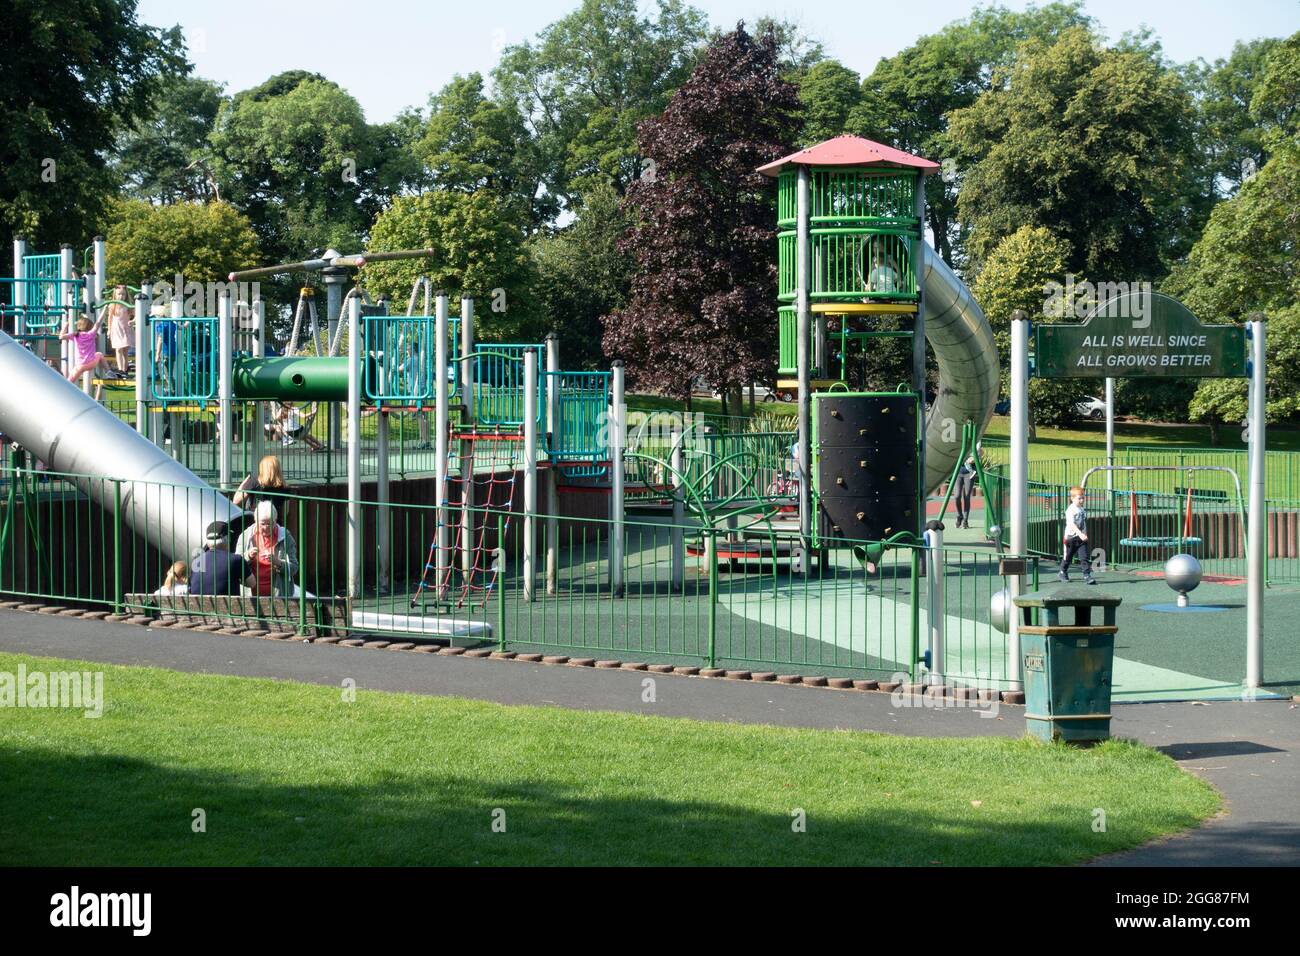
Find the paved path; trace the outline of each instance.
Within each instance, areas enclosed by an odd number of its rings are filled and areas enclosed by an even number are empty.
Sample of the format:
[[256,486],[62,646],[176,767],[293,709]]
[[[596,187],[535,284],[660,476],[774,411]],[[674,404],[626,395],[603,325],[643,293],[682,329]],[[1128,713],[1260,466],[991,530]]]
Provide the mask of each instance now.
[[[186,672],[266,677],[338,686],[345,677],[355,679],[358,688],[477,698],[502,703],[630,712],[708,720],[933,736],[1020,735],[1024,732],[1023,709],[1003,706],[994,713],[976,708],[897,706],[891,695],[656,675],[656,703],[641,700],[646,673],[323,646],[0,611],[0,650],[128,665],[156,666]],[[1300,865],[1300,706],[1284,701],[1116,705],[1113,732],[1165,750],[1184,767],[1215,784],[1228,798],[1227,814],[1189,834],[1098,861],[1097,865],[1167,866]]]

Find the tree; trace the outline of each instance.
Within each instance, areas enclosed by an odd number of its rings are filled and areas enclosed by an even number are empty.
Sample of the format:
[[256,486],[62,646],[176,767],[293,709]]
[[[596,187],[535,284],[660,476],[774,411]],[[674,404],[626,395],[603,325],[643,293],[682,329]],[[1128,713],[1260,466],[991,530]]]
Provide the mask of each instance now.
[[223,99],[220,84],[196,77],[178,76],[166,81],[149,116],[141,119],[118,137],[117,155],[113,165],[127,195],[154,202],[201,201],[220,197],[212,170],[207,141]]
[[583,0],[581,8],[544,29],[536,42],[507,47],[493,75],[498,90],[527,121],[539,152],[546,190],[569,206],[593,182],[608,182],[621,195],[642,170],[643,155],[637,150],[637,122],[661,112],[672,92],[690,72],[707,31],[706,16],[678,0],[657,0],[657,18],[641,16],[636,0]]
[[165,78],[186,70],[179,28],[163,30],[139,24],[133,0],[10,0],[0,18],[0,49],[4,49],[4,69],[0,71],[0,218],[0,238],[8,249],[14,235],[24,235],[36,249],[89,237],[113,190],[106,158],[118,129],[148,115],[151,101]]
[[1054,43],[1032,39],[1022,46],[1005,86],[986,91],[974,104],[951,114],[949,135],[965,170],[957,209],[971,227],[969,250],[977,265],[1022,224],[1043,225],[1070,243],[1067,269],[1106,281],[1154,279],[1167,272],[1165,262],[1183,253],[1175,214],[1200,187],[1192,181],[1197,168],[1191,132],[1193,113],[1191,98],[1181,75],[1165,65],[1151,48],[1102,48],[1086,29],[1070,28]]
[[519,229],[500,199],[485,191],[476,192],[430,191],[417,196],[400,196],[376,219],[370,234],[369,248],[378,251],[428,247],[438,251],[433,258],[374,263],[364,267],[360,279],[372,294],[385,294],[404,308],[417,277],[429,276],[435,288],[445,289],[454,299],[464,295],[476,297],[476,334],[484,341],[537,341],[544,332],[532,292],[532,272]]
[[111,279],[110,285],[121,282],[136,285],[149,281],[171,281],[178,272],[188,281],[224,281],[230,272],[253,265],[258,259],[257,239],[248,219],[228,204],[186,202],[157,206],[141,200],[123,200],[114,204],[106,234]]
[[496,193],[504,203],[518,210],[531,229],[554,218],[559,209],[555,196],[539,193],[545,173],[524,120],[513,103],[493,101],[484,95],[482,75],[473,73],[465,77],[457,76],[430,100],[430,116],[416,151],[428,172],[430,184],[436,188],[470,192],[482,189]]
[[[893,57],[882,59],[862,83],[861,100],[850,115],[846,130],[934,160],[956,160],[956,154],[947,136],[950,113],[973,104],[979,96],[1001,83],[1019,45],[1031,39],[1053,41],[1069,28],[1095,29],[1095,22],[1083,12],[1083,4],[1076,0],[1016,11],[994,6],[973,9],[971,15],[919,40]],[[962,178],[961,166],[946,168],[943,177],[932,177],[927,183],[927,217],[938,254],[954,268],[964,263],[964,229],[958,219],[956,201]]]
[[238,93],[221,107],[210,139],[214,157],[214,170],[225,199],[247,214],[259,236],[264,252],[273,259],[301,259],[314,249],[332,246],[346,252],[356,248],[365,229],[378,210],[383,194],[376,190],[374,136],[357,101],[338,86],[315,74],[294,71],[277,75],[256,88]]
[[631,273],[630,258],[618,249],[619,241],[629,227],[629,219],[612,187],[605,185],[588,190],[576,220],[570,226],[553,234],[535,237],[530,247],[537,278],[537,290],[550,328],[560,332],[563,363],[566,368],[596,368],[604,365],[601,317],[625,305]]
[[833,60],[824,60],[815,65],[797,80],[803,115],[803,129],[800,136],[800,145],[808,146],[845,133],[849,127],[850,119],[861,99],[860,79],[857,73]]
[[773,184],[755,168],[788,152],[797,131],[798,98],[795,87],[780,77],[775,36],[769,32],[755,40],[742,26],[710,43],[702,61],[660,115],[640,127],[640,148],[654,162],[655,175],[631,184],[625,203],[637,220],[621,247],[636,260],[629,303],[605,318],[604,346],[607,354],[624,359],[635,382],[686,398],[697,375],[721,389],[771,373],[774,365],[776,284]]
[[[1256,177],[1244,183],[1236,196],[1215,206],[1203,235],[1184,264],[1174,271],[1162,289],[1181,299],[1203,321],[1241,321],[1256,309],[1267,314],[1267,416],[1271,422],[1293,418],[1300,409],[1300,268],[1296,255],[1296,236],[1300,234],[1300,136],[1276,140],[1273,155]],[[1241,379],[1201,381],[1189,406],[1191,419],[1210,423],[1212,442],[1218,443],[1220,425],[1245,419],[1247,383]]]
[[[992,325],[999,353],[1009,358],[1011,313],[1020,309],[1034,322],[1074,321],[1077,316],[1071,305],[1086,304],[1066,302],[1063,296],[1053,296],[1051,292],[1066,281],[1066,264],[1070,251],[1069,244],[1044,227],[1024,226],[1003,240],[993,252],[972,287],[972,293]],[[1097,384],[1092,380],[1031,378],[1028,392],[1032,425],[1068,426],[1076,417],[1074,405],[1085,392]]]
[[1267,159],[1265,141],[1269,127],[1251,115],[1251,104],[1262,77],[1269,54],[1280,42],[1275,39],[1260,39],[1248,43],[1236,42],[1229,58],[1217,60],[1211,67],[1196,63],[1189,68],[1190,82],[1198,97],[1199,116],[1198,133],[1204,155],[1207,194],[1216,198],[1234,193],[1246,178],[1263,166]]

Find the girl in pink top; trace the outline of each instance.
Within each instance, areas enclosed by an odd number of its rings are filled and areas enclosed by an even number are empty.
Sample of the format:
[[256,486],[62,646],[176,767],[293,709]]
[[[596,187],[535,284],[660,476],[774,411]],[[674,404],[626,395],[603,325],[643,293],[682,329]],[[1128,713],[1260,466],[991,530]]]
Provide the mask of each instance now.
[[[68,380],[75,383],[87,371],[102,370],[107,377],[116,377],[102,352],[97,350],[99,326],[98,320],[92,327],[90,320],[83,316],[77,320],[75,333],[69,327],[59,338],[74,341],[76,354],[74,358],[75,365],[68,373]],[[101,385],[95,393],[98,401],[103,389]]]

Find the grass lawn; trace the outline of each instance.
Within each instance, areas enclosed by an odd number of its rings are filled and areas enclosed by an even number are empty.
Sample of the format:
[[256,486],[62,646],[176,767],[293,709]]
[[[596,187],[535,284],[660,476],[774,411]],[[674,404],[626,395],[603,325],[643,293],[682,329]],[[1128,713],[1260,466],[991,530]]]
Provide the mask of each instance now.
[[[913,739],[865,733],[787,729],[527,707],[361,690],[350,704],[338,688],[113,666],[0,654],[0,671],[103,670],[105,710],[98,720],[72,710],[7,709],[0,731],[0,864],[818,864],[933,865],[1068,864],[1190,827],[1219,808],[1218,794],[1156,751],[1117,740],[1087,751],[1006,739]],[[206,833],[190,829],[195,807],[206,812]],[[792,832],[792,811],[806,811],[806,833]],[[1093,832],[1094,808],[1105,810],[1106,832]],[[496,809],[504,811],[505,833],[492,830]]]

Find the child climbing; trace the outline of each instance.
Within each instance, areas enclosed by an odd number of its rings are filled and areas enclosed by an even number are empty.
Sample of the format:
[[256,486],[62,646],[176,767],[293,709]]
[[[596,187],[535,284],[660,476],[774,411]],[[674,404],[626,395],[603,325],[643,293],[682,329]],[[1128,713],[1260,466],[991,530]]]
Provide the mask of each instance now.
[[[73,342],[76,350],[75,364],[68,374],[68,380],[75,383],[84,373],[100,369],[106,378],[116,378],[121,377],[109,365],[103,353],[97,348],[100,325],[98,320],[93,326],[87,318],[83,316],[77,320],[74,332],[70,323],[59,338]],[[97,386],[95,398],[99,400],[102,394],[102,384]]]

